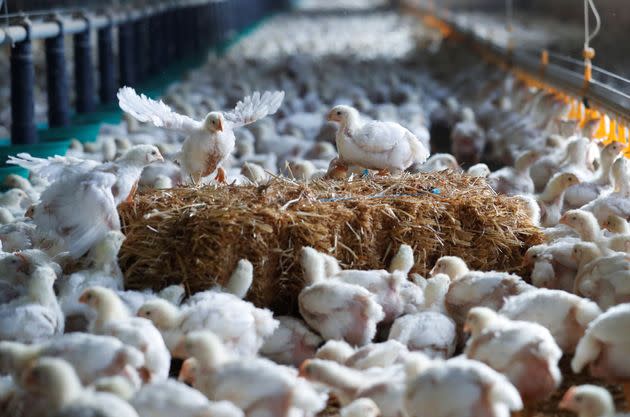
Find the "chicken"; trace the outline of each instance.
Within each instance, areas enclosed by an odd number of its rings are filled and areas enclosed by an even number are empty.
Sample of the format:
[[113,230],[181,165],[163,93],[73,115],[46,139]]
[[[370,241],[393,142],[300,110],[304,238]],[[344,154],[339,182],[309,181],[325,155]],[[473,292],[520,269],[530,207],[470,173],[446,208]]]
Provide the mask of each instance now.
[[182,358],[181,353],[174,350],[182,337],[191,332],[201,330],[210,330],[222,340],[236,354],[247,357],[255,355],[268,337],[273,333],[278,326],[278,322],[272,318],[269,310],[256,308],[250,303],[228,293],[215,292],[207,294],[205,298],[179,308],[165,300],[159,299],[154,299],[147,302],[139,309],[137,315],[151,321],[160,331],[167,345],[174,356]]
[[[395,340],[387,340],[389,341],[378,343],[373,343],[357,349],[343,361],[338,363],[359,370],[367,370],[371,368],[386,368],[395,364],[404,363],[404,358],[408,355],[409,351],[405,345]],[[323,359],[319,353],[317,359]]]
[[414,164],[410,167],[410,171],[414,173],[420,173],[437,172],[445,170],[451,170],[456,171],[459,169],[459,165],[457,161],[453,155],[445,153],[437,153],[430,156],[424,163],[418,164],[419,163]]
[[338,340],[328,340],[316,351],[315,358],[319,359],[332,361],[336,362],[340,364],[345,364],[348,359],[355,353],[355,349],[344,341]]
[[16,157],[11,157],[7,163],[21,166],[48,180],[53,184],[59,181],[63,181],[75,176],[98,172],[111,174],[116,177],[115,182],[110,186],[116,205],[131,201],[135,193],[142,171],[145,166],[157,161],[163,161],[163,157],[157,147],[150,145],[136,145],[127,151],[115,161],[103,164],[93,160],[86,160],[70,157],[57,156],[46,159],[32,157],[28,154],[21,153]]
[[421,142],[409,131],[396,123],[390,122],[371,121],[363,124],[356,109],[346,106],[335,106],[328,114],[328,120],[340,123],[336,138],[337,149],[339,153],[339,159],[338,164],[342,166],[356,165],[364,168],[377,170],[382,173],[400,173],[406,169],[414,163],[422,163],[428,158],[429,152]]
[[11,340],[26,343],[38,343],[43,342],[64,332],[64,317],[55,295],[53,288],[56,277],[55,271],[49,267],[38,267],[28,279],[26,286],[26,294],[0,306],[0,340]]
[[312,331],[302,320],[288,316],[276,316],[279,325],[271,336],[268,337],[260,350],[260,354],[280,364],[292,365],[298,367],[303,361],[314,357],[319,346],[323,343],[323,339],[317,334]]
[[284,97],[284,92],[266,92],[262,95],[257,92],[238,102],[234,110],[226,113],[222,112],[209,112],[201,123],[189,117],[177,114],[161,101],[157,102],[148,98],[144,95],[138,96],[132,88],[124,87],[118,91],[119,107],[141,122],[150,122],[159,127],[179,131],[187,135],[181,150],[175,158],[180,162],[183,173],[189,177],[194,184],[198,183],[200,179],[217,171],[217,180],[225,183],[225,171],[221,165],[230,156],[235,144],[234,128],[244,126],[275,112],[280,106]]
[[594,302],[560,290],[540,289],[513,296],[508,298],[498,313],[512,320],[525,321],[537,323],[547,328],[562,351],[566,353],[573,353],[578,342],[583,335],[588,325],[601,314],[601,310]]
[[22,371],[39,358],[44,357],[54,357],[66,360],[71,363],[82,383],[87,385],[102,377],[117,375],[125,377],[132,383],[138,383],[139,379],[135,370],[143,365],[144,359],[140,351],[130,346],[125,345],[114,337],[87,334],[83,333],[67,333],[42,344],[28,345],[12,342],[0,342],[0,372],[21,375]]
[[604,310],[619,303],[630,302],[630,254],[614,252],[610,255],[603,255],[594,243],[579,243],[574,246],[573,255],[579,263],[578,274],[575,279],[573,293],[592,299]]
[[569,410],[575,413],[580,417],[621,417],[628,416],[628,414],[615,414],[615,405],[611,394],[604,388],[593,385],[583,385],[579,386],[573,386],[567,390],[560,403],[558,408]]
[[582,209],[592,212],[598,220],[601,225],[609,216],[614,215],[627,219],[630,218],[630,170],[628,166],[627,158],[617,158],[613,164],[612,173],[611,175],[614,188],[612,193],[602,194],[598,198],[583,206]]
[[140,417],[170,417],[174,416],[183,417],[244,417],[244,412],[228,401],[211,402],[200,392],[184,384],[169,379],[165,381],[145,385],[131,398],[130,403],[138,413]]
[[578,269],[578,264],[572,255],[574,245],[579,242],[579,239],[567,238],[569,239],[561,239],[548,245],[537,245],[530,247],[527,251],[523,260],[523,266],[534,266],[531,276],[532,282],[535,286],[540,288],[559,289],[570,292],[573,291],[575,277]]
[[612,142],[604,147],[601,152],[600,161],[600,165],[594,179],[589,182],[583,182],[577,185],[568,188],[565,193],[564,201],[564,205],[569,208],[578,208],[589,203],[597,198],[606,188],[610,186],[610,179],[613,162],[619,155],[625,146],[620,142]]
[[491,170],[490,169],[485,163],[478,163],[472,166],[471,166],[467,169],[466,173],[471,176],[481,178],[486,178],[491,174]]
[[471,108],[466,107],[461,110],[461,121],[454,125],[451,134],[451,152],[459,162],[468,165],[472,165],[479,162],[486,143],[486,138],[484,130],[475,122],[475,115]]
[[630,234],[630,223],[623,218],[615,215],[609,215],[606,219],[602,224],[602,228],[604,228],[613,234],[617,234],[621,235],[626,234]]
[[404,397],[404,405],[405,415],[412,417],[446,417],[450,416],[467,417],[485,416],[500,417],[510,417],[510,411],[519,411],[524,407],[518,392],[508,379],[483,363],[460,357],[446,361],[437,360],[433,361],[420,355],[409,360],[407,364],[407,385]]
[[47,251],[53,254],[68,252],[73,259],[78,259],[87,252],[94,244],[102,239],[108,232],[120,230],[120,222],[114,197],[111,191],[117,180],[115,175],[103,172],[88,172],[88,173],[65,176],[56,181],[42,193],[40,201],[34,208],[32,217],[39,237],[49,242],[46,246],[53,247]]
[[419,351],[432,358],[448,359],[454,354],[457,343],[457,334],[455,322],[449,317],[441,313],[432,311],[427,311],[400,317],[394,322],[389,334],[389,340],[396,340],[404,344],[411,351]]
[[534,184],[530,176],[530,169],[534,162],[540,157],[540,153],[536,151],[527,151],[518,157],[515,162],[513,167],[505,167],[494,172],[488,176],[488,183],[497,193],[509,195],[520,195],[533,194],[535,189]]
[[84,291],[79,299],[80,302],[86,304],[96,312],[96,317],[89,325],[88,329],[91,333],[114,336],[123,342],[140,350],[144,355],[144,366],[138,369],[144,382],[157,381],[167,379],[170,366],[170,354],[160,333],[149,320],[137,317],[131,317],[128,311],[119,297],[112,290],[101,287],[91,287]]
[[344,340],[354,345],[362,346],[370,342],[376,334],[376,324],[386,318],[382,308],[376,301],[375,296],[361,286],[335,281],[315,282],[304,288],[300,293],[298,299],[300,312],[307,324],[319,332],[325,340],[336,339]]
[[60,359],[52,358],[41,358],[33,366],[26,370],[22,378],[22,383],[25,389],[32,395],[42,398],[45,402],[45,408],[41,409],[39,416],[44,417],[50,416],[77,417],[88,415],[96,415],[106,417],[138,417],[138,413],[125,401],[120,399],[114,395],[105,393],[99,393],[83,388],[79,379],[70,364]]
[[466,345],[464,353],[467,357],[485,363],[497,371],[503,373],[518,390],[525,404],[531,404],[545,399],[559,386],[562,376],[558,366],[562,353],[550,332],[544,327],[536,323],[521,321],[512,321],[499,315],[494,311],[484,307],[475,307],[469,311],[464,330],[470,331],[471,336]]
[[567,188],[574,185],[579,184],[580,181],[576,175],[571,173],[562,173],[554,176],[550,179],[543,192],[536,197],[541,209],[540,225],[544,227],[551,227],[557,225],[560,219],[562,213],[564,193]]
[[449,314],[460,328],[463,325],[469,309],[475,306],[484,306],[496,310],[500,309],[503,305],[505,298],[512,295],[516,295],[535,289],[527,284],[518,276],[506,273],[491,271],[492,272],[470,271],[465,263],[461,258],[449,256],[439,258],[431,272],[433,276],[439,273],[444,273],[450,277],[451,283],[445,298],[445,304]]
[[385,368],[380,368],[364,370],[358,370],[330,361],[318,359],[312,359],[304,362],[300,368],[300,375],[310,381],[322,384],[328,387],[343,406],[347,405],[359,398],[369,398],[374,401],[380,410],[383,417],[393,417],[400,416],[402,412],[405,383],[405,374],[403,365],[396,365]]
[[571,363],[572,370],[576,373],[581,372],[585,366],[589,365],[590,373],[593,377],[602,378],[612,382],[623,383],[626,400],[630,399],[630,363],[627,359],[630,348],[630,339],[626,330],[630,324],[630,304],[622,304],[610,308],[591,323],[579,343]]
[[340,409],[339,413],[341,417],[378,417],[381,413],[377,405],[371,399],[367,398],[359,398],[346,406]]
[[308,384],[299,378],[293,370],[283,367],[265,359],[253,358],[246,361],[236,360],[229,356],[220,340],[209,331],[189,333],[181,342],[183,351],[197,360],[198,367],[194,377],[194,387],[198,389],[213,401],[230,401],[243,410],[248,417],[271,415],[282,417],[288,416],[293,410],[311,415],[322,410],[326,404],[326,397],[319,394]]

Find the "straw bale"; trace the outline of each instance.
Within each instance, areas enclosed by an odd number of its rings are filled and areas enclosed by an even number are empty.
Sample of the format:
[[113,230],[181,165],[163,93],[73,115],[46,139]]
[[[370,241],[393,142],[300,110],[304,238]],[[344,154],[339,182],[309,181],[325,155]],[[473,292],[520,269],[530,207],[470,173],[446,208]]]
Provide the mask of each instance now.
[[451,172],[437,173],[376,178],[363,177],[348,181],[317,181],[306,184],[278,178],[263,186],[212,186],[150,191],[137,195],[133,202],[121,208],[120,212],[127,238],[120,252],[120,263],[125,275],[127,289],[152,288],[156,290],[170,284],[183,283],[190,292],[197,292],[226,281],[239,259],[246,258],[253,263],[255,271],[254,284],[247,297],[257,305],[269,307],[280,313],[295,313],[295,300],[304,283],[298,259],[300,247],[307,245],[334,255],[347,268],[365,269],[384,268],[403,242],[413,247],[416,263],[413,271],[425,275],[439,256],[459,255],[474,269],[520,272],[522,256],[528,247],[542,242],[541,232],[529,222],[522,202],[517,199],[496,195],[482,179]]

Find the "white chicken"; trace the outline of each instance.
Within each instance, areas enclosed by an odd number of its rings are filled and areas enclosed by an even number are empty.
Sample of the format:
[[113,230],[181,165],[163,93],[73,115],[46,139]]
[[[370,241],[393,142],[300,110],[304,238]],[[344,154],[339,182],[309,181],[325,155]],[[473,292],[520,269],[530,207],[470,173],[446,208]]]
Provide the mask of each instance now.
[[105,417],[139,417],[137,413],[130,404],[112,394],[96,392],[83,388],[79,379],[71,365],[61,359],[51,358],[41,358],[33,366],[26,370],[22,378],[22,384],[27,392],[42,399],[45,405],[37,415],[44,417],[53,416],[76,417],[88,415],[97,415]]
[[185,358],[174,349],[182,337],[191,332],[201,330],[209,330],[219,337],[225,345],[239,355],[247,357],[255,355],[268,337],[272,334],[278,326],[278,322],[272,318],[269,310],[258,309],[251,304],[229,293],[217,292],[208,292],[203,299],[184,305],[180,308],[165,300],[157,298],[146,302],[138,311],[137,315],[151,321],[160,331],[169,349],[175,357]]
[[510,411],[516,412],[524,407],[518,392],[506,377],[483,363],[459,357],[447,361],[433,360],[417,354],[406,364],[407,381],[404,402],[405,415],[412,417],[447,417],[451,416],[466,417],[486,416],[491,417],[507,417],[511,415]]
[[181,132],[187,135],[181,150],[175,158],[181,165],[183,173],[187,176],[196,184],[204,177],[217,171],[217,180],[225,183],[225,171],[221,165],[230,156],[235,144],[234,128],[244,126],[276,112],[280,106],[284,97],[284,92],[266,92],[261,95],[258,91],[238,102],[234,110],[227,112],[211,112],[200,122],[186,116],[177,114],[161,101],[157,102],[148,98],[144,95],[138,96],[132,88],[124,87],[118,91],[119,105],[123,111],[128,113],[139,121],[152,123],[156,126]]
[[145,382],[162,380],[167,378],[170,367],[170,354],[160,333],[149,320],[137,317],[132,317],[119,297],[112,290],[101,287],[91,287],[84,291],[78,301],[90,306],[96,313],[96,317],[89,325],[88,330],[92,333],[114,336],[123,342],[136,348],[144,354],[144,366],[139,369],[140,375]]
[[467,357],[485,363],[497,371],[503,373],[518,390],[525,404],[531,404],[545,399],[559,386],[562,376],[558,365],[562,352],[555,342],[550,332],[544,327],[536,323],[521,321],[512,321],[485,307],[475,307],[469,312],[465,327],[471,334],[464,352]]
[[589,365],[590,372],[592,376],[623,384],[627,401],[630,397],[630,363],[627,359],[630,348],[630,339],[626,330],[630,324],[630,304],[622,304],[610,308],[591,323],[587,329],[585,334],[578,344],[576,351],[571,363],[572,370],[576,373],[581,372],[585,366]]
[[540,225],[544,227],[551,227],[557,225],[560,219],[563,207],[564,192],[568,187],[581,183],[576,175],[572,173],[562,173],[554,176],[550,179],[543,192],[535,197],[538,202],[541,209],[540,220]]
[[174,416],[183,417],[244,417],[243,411],[228,401],[211,402],[200,392],[184,384],[169,379],[169,380],[147,384],[140,388],[129,402],[138,413],[140,417],[170,417]]
[[449,359],[454,353],[458,342],[456,326],[455,322],[449,317],[441,313],[433,311],[427,311],[403,316],[395,320],[390,330],[389,336],[389,340],[396,340],[402,343],[411,351],[419,351],[431,358]]
[[319,346],[323,343],[323,339],[309,328],[302,320],[288,316],[276,316],[279,325],[271,336],[268,337],[260,350],[261,355],[270,359],[279,364],[292,365],[298,367],[303,361],[314,357]]
[[118,375],[125,377],[133,384],[139,383],[139,378],[135,370],[143,365],[144,361],[142,353],[133,347],[124,345],[121,341],[113,337],[87,334],[83,333],[67,333],[42,344],[27,345],[13,342],[0,342],[0,372],[20,375],[31,364],[41,357],[54,357],[66,360],[71,363],[82,383],[87,385],[102,377]]
[[198,367],[194,376],[194,387],[198,389],[213,401],[230,401],[243,410],[248,417],[268,415],[287,417],[294,410],[310,416],[322,410],[326,404],[326,397],[319,394],[308,384],[299,378],[294,370],[276,364],[266,359],[254,358],[244,361],[232,358],[226,351],[220,340],[209,331],[189,333],[182,341],[182,349],[187,355],[196,359]]
[[64,315],[57,301],[53,288],[56,277],[55,271],[49,267],[38,267],[28,279],[26,286],[26,294],[0,306],[0,340],[11,340],[26,343],[36,343],[43,342],[64,332]]
[[475,114],[471,108],[466,107],[461,110],[461,121],[454,125],[451,134],[451,152],[456,158],[458,162],[468,165],[476,164],[480,161],[486,142],[486,138],[484,130],[477,123],[475,119]]
[[332,391],[343,406],[347,405],[359,398],[369,398],[374,401],[380,410],[382,417],[393,417],[400,416],[402,412],[405,383],[404,365],[400,364],[384,368],[375,368],[364,370],[358,370],[330,361],[318,359],[312,359],[304,362],[300,368],[300,375],[310,381],[325,385]]
[[523,293],[535,289],[526,283],[518,276],[506,273],[493,271],[487,272],[469,270],[466,264],[461,258],[450,256],[446,256],[439,258],[431,272],[432,276],[442,272],[450,277],[451,283],[445,298],[445,305],[450,316],[461,328],[471,307],[484,306],[496,310],[502,307],[506,297]]
[[580,386],[573,386],[567,390],[558,406],[561,409],[565,409],[576,413],[578,417],[627,417],[629,414],[616,414],[614,401],[611,394],[605,388],[593,385],[582,385]]
[[566,353],[573,353],[578,342],[583,335],[588,325],[601,314],[600,308],[593,301],[559,290],[540,289],[508,298],[504,305],[497,313],[512,320],[526,321],[540,324],[549,330],[559,347]]
[[578,273],[575,279],[573,293],[592,299],[604,310],[619,303],[630,302],[630,254],[615,252],[609,255],[603,255],[600,249],[594,243],[577,243],[573,250],[573,256],[579,263]]
[[535,189],[534,184],[530,176],[530,169],[534,162],[540,157],[540,153],[536,151],[527,151],[518,157],[515,162],[513,167],[504,167],[494,172],[488,176],[488,183],[497,193],[509,195],[514,195],[533,194]]
[[429,152],[421,142],[410,131],[395,123],[389,122],[371,121],[363,124],[357,110],[351,107],[342,105],[332,108],[328,114],[328,120],[339,123],[339,129],[336,136],[337,149],[339,153],[338,165],[347,167],[353,165],[376,170],[383,174],[388,173],[400,173],[406,169],[414,163],[423,163],[429,156]]
[[[16,157],[11,157],[7,163],[21,166],[53,183],[66,180],[77,175],[100,172],[113,174],[116,178],[115,182],[111,187],[112,194],[117,205],[126,201],[131,201],[135,193],[140,176],[145,166],[157,161],[163,161],[163,157],[157,147],[150,145],[136,145],[127,151],[120,157],[112,162],[102,164],[96,161],[60,156],[51,157],[47,159],[33,157],[28,154],[21,153]],[[45,191],[40,197],[44,198]]]
[[597,198],[606,188],[610,186],[610,179],[613,162],[619,155],[625,146],[620,142],[613,142],[603,147],[605,148],[601,151],[600,162],[595,178],[589,182],[583,182],[577,185],[568,188],[565,193],[564,204],[569,208],[578,208],[589,203]]

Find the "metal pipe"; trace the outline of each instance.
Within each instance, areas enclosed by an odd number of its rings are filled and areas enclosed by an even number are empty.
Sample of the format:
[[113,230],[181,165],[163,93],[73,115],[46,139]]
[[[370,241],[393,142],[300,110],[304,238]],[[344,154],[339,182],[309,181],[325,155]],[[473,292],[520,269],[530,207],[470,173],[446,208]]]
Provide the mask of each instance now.
[[119,80],[119,86],[134,86],[136,81],[135,70],[135,60],[136,56],[134,52],[135,37],[135,33],[132,22],[126,22],[118,27],[118,34],[119,70],[120,77]]
[[31,22],[26,19],[23,23],[23,28],[26,33],[26,37],[20,41],[15,43],[11,50],[11,56],[10,60],[11,68],[11,113],[12,117],[11,132],[11,140],[12,144],[34,144],[38,142],[34,113],[34,88],[35,78],[32,49],[30,36]]
[[114,101],[116,97],[116,78],[114,62],[113,37],[113,26],[110,24],[106,26],[98,29],[98,48],[99,84],[99,95],[101,103],[110,103]]
[[60,31],[59,35],[45,40],[46,71],[47,79],[48,117],[48,122],[50,127],[60,127],[70,125],[70,110],[68,88],[68,76],[66,66],[66,62],[64,44],[64,27],[62,19],[56,15],[55,20],[59,27]]
[[86,113],[94,111],[96,106],[94,79],[94,74],[92,60],[91,29],[90,31],[89,20],[85,17],[86,25],[86,29],[82,32],[78,33],[74,35],[74,54],[75,64],[74,68],[76,93],[76,109],[78,113]]

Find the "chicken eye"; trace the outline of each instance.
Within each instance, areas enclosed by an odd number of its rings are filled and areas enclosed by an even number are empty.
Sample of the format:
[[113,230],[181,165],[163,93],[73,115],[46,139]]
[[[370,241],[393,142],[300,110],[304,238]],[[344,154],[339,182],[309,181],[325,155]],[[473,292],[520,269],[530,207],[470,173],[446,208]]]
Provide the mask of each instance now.
[[341,111],[337,111],[336,114],[340,116],[342,113]]
[[151,311],[146,311],[145,314],[147,317],[150,316],[151,316]]

